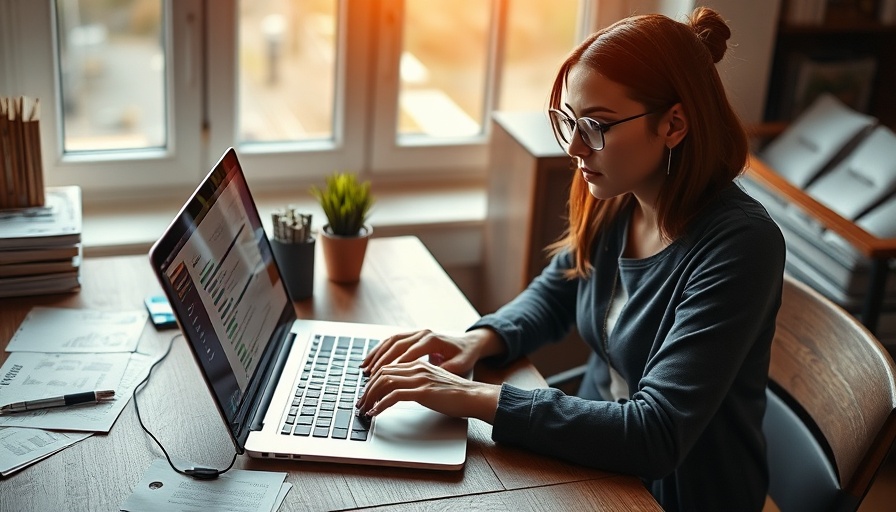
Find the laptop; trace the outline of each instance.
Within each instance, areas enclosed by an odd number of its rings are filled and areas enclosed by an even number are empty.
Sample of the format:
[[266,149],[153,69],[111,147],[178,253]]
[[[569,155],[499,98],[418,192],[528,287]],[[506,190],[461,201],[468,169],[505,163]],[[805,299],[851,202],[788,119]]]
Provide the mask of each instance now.
[[450,418],[413,402],[401,402],[371,419],[358,417],[354,405],[367,380],[357,367],[368,350],[386,337],[409,329],[400,327],[297,319],[235,151],[230,147],[213,167],[148,254],[153,267],[238,452],[254,457],[449,470],[462,469],[466,457],[467,420]]

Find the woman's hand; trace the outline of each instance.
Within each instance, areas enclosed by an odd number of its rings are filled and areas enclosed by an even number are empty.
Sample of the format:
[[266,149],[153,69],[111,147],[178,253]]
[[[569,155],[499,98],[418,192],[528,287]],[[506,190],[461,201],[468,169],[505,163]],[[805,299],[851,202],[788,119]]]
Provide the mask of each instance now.
[[409,362],[398,362],[380,367],[368,381],[364,395],[356,403],[360,415],[375,416],[400,401],[414,401],[428,408],[452,417],[474,417],[492,424],[500,393],[500,386],[471,381],[450,372],[445,369],[423,361],[414,360]]
[[366,375],[373,375],[386,365],[397,363],[405,363],[414,361],[428,355],[431,363],[457,375],[465,375],[470,372],[480,358],[501,353],[504,349],[503,341],[493,330],[483,328],[470,331],[460,336],[453,336],[437,334],[429,330],[425,330],[394,335],[384,340],[366,356],[361,365]]

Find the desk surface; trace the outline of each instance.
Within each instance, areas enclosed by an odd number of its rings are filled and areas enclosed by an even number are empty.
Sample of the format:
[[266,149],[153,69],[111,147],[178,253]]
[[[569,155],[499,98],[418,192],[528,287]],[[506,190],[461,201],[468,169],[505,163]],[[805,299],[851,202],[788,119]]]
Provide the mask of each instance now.
[[[287,479],[293,486],[281,510],[324,510],[378,507],[391,510],[449,509],[453,510],[500,509],[629,510],[662,510],[637,479],[571,465],[511,447],[494,444],[489,424],[470,420],[467,461],[463,470],[447,472],[254,459],[240,455],[236,468],[289,472]],[[478,314],[417,238],[411,237],[372,239],[359,284],[348,286],[328,282],[319,256],[313,298],[295,304],[300,317],[328,320],[426,326],[433,329],[462,330],[478,318]],[[0,510],[118,510],[153,460],[163,455],[140,428],[133,407],[129,402],[109,434],[93,436],[0,481]],[[173,456],[213,467],[226,467],[232,456],[232,445],[185,341],[178,337],[168,359],[158,366],[139,398],[145,422]],[[76,294],[0,300],[0,350],[4,348],[31,306],[79,307],[112,310],[142,308],[143,297],[160,289],[144,256],[85,259],[82,268],[82,291]],[[544,386],[544,380],[527,360],[503,370],[477,368],[475,378],[490,382],[509,381],[520,387]],[[148,324],[140,340],[140,350],[162,350],[176,331],[157,332]],[[0,361],[5,361],[7,352],[1,352]]]

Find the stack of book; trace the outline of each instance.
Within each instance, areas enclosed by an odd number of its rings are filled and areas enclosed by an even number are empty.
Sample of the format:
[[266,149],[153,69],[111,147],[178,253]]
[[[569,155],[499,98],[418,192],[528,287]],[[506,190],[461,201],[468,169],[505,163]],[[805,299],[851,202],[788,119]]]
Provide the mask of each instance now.
[[81,233],[82,221],[81,192],[78,186],[48,187],[45,191],[45,202],[44,206],[0,210],[0,297],[22,296],[77,291],[80,287],[79,273],[81,258]]

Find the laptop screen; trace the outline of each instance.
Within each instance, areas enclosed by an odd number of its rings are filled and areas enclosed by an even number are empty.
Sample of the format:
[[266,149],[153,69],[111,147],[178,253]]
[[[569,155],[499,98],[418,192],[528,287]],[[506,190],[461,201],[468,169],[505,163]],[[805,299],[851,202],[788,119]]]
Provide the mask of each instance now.
[[236,438],[242,437],[236,432],[246,427],[245,417],[250,411],[247,403],[259,390],[262,379],[252,377],[264,375],[281,339],[286,335],[295,317],[255,206],[234,150],[230,147],[203,181],[150,252],[153,267],[166,293],[220,409]]

